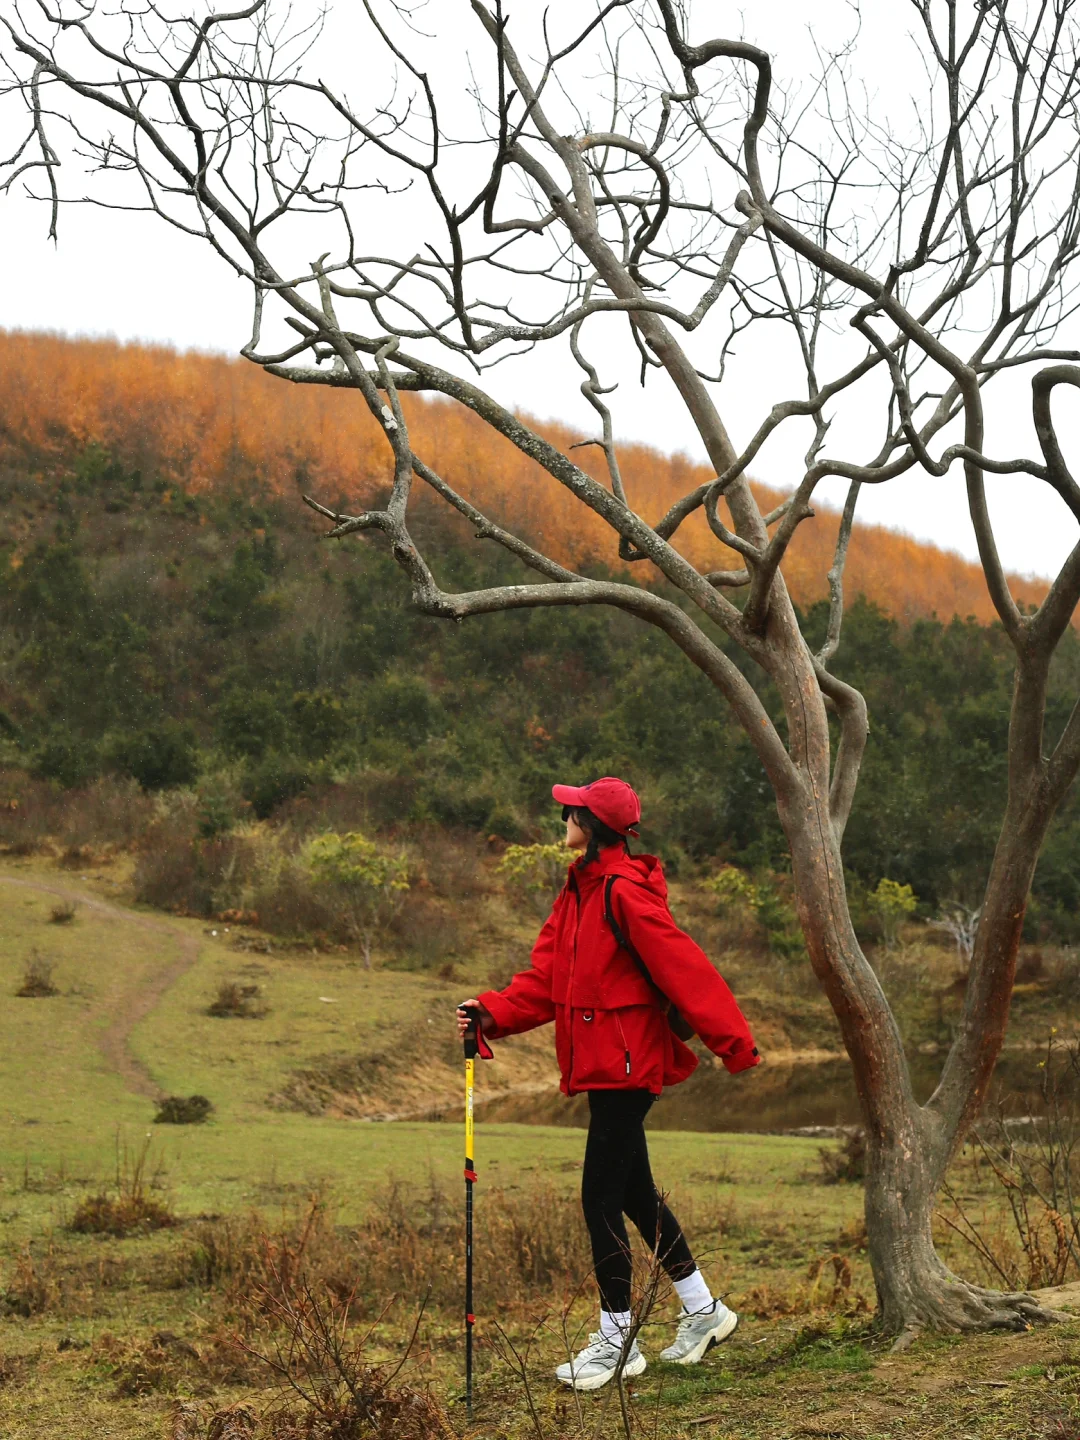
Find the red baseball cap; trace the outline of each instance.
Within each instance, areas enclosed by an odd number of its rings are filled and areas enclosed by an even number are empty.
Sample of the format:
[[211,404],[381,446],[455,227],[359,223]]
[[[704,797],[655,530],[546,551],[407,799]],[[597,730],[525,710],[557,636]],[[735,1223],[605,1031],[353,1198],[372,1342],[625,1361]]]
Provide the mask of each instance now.
[[637,837],[638,833],[633,827],[640,821],[641,809],[639,797],[628,783],[616,777],[603,777],[583,786],[554,785],[552,789],[553,798],[562,805],[587,807],[598,819],[618,833]]

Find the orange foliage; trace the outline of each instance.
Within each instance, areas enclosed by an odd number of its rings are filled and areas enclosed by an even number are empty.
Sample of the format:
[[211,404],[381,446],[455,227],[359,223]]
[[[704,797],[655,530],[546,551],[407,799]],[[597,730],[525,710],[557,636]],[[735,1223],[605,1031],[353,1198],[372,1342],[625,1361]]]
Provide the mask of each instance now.
[[[280,493],[295,494],[300,483],[332,505],[361,506],[376,499],[389,480],[389,451],[360,398],[351,392],[289,385],[240,360],[107,341],[69,340],[54,335],[0,332],[0,446],[11,457],[33,455],[63,463],[74,449],[93,443],[195,492],[247,475]],[[572,564],[601,559],[617,564],[612,536],[605,524],[537,466],[466,409],[441,399],[403,397],[416,450],[474,504],[559,559]],[[846,589],[849,598],[864,593],[898,617],[973,615],[986,622],[994,616],[980,567],[960,557],[882,527],[857,526],[848,558]],[[619,452],[630,502],[646,519],[655,520],[680,496],[712,473],[681,455],[666,456],[645,446],[626,446]],[[795,600],[805,605],[827,593],[826,579],[838,525],[838,513],[825,508],[801,526],[783,569]],[[678,544],[687,557],[703,568],[735,567],[739,560],[712,538],[700,512],[679,530]],[[545,422],[536,427],[564,450],[580,437],[565,426]],[[1020,602],[1038,603],[1047,587],[1039,582],[1015,580],[1013,590]],[[579,464],[603,479],[600,452],[593,448],[574,452]],[[762,486],[754,486],[764,507],[772,508],[782,497]]]

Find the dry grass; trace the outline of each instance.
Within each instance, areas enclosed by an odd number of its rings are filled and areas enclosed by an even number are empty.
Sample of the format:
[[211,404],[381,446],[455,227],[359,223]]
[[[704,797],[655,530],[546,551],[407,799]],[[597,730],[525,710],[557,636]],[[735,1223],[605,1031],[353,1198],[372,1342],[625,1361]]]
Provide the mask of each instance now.
[[[452,1310],[460,1304],[462,1245],[460,1209],[433,1183],[423,1192],[392,1183],[380,1194],[360,1226],[338,1227],[328,1206],[314,1195],[303,1210],[274,1227],[260,1214],[201,1223],[184,1241],[174,1278],[175,1284],[205,1286],[223,1291],[234,1314],[249,1323],[293,1301],[301,1284],[358,1317],[378,1314],[390,1297],[428,1296],[431,1307]],[[543,1187],[516,1196],[492,1189],[480,1201],[474,1257],[477,1281],[491,1306],[504,1307],[549,1302],[552,1296],[575,1291],[592,1266],[576,1197]]]
[[158,1331],[146,1340],[118,1337],[108,1332],[98,1337],[93,1346],[93,1359],[98,1369],[112,1380],[116,1398],[128,1398],[153,1393],[208,1392],[219,1387],[249,1385],[261,1379],[259,1368],[250,1353],[231,1331],[220,1326],[199,1337],[197,1344],[170,1331]]
[[767,1283],[752,1287],[740,1298],[739,1309],[762,1320],[827,1313],[839,1314],[847,1317],[870,1316],[874,1308],[871,1299],[853,1287],[853,1273],[850,1258],[840,1253],[835,1253],[828,1257],[820,1257],[811,1262],[804,1280],[788,1285]]
[[173,1227],[178,1221],[170,1206],[150,1192],[154,1188],[160,1188],[160,1174],[149,1175],[150,1140],[148,1136],[137,1151],[131,1152],[126,1146],[119,1146],[116,1155],[114,1190],[86,1196],[78,1203],[67,1227],[70,1231],[80,1234],[106,1235],[121,1238]]

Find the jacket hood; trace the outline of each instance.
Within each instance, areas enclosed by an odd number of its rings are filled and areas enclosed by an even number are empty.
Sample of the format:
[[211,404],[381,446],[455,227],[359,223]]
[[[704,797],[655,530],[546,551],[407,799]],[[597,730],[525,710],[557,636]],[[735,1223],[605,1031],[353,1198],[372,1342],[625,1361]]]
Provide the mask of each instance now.
[[609,875],[619,875],[650,890],[662,899],[666,899],[668,890],[661,862],[658,857],[646,854],[630,855],[620,848],[613,847],[601,854],[597,861],[584,867],[579,859],[570,868],[570,873],[583,893],[587,893]]

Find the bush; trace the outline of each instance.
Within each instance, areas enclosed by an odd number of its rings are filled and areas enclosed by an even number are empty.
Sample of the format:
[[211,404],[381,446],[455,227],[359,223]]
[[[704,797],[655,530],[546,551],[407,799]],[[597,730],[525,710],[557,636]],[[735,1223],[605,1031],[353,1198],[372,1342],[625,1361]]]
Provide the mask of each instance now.
[[868,899],[869,906],[878,916],[887,948],[892,949],[897,942],[901,923],[916,910],[917,901],[912,887],[883,877]]
[[106,1194],[85,1197],[76,1208],[68,1228],[75,1233],[105,1235],[120,1238],[170,1227],[179,1223],[166,1204],[144,1194],[113,1196]]
[[571,856],[564,844],[542,844],[520,845],[515,844],[507,847],[496,868],[515,894],[539,913],[546,915],[550,910],[555,898],[566,882],[566,872]]
[[167,1096],[157,1102],[157,1111],[154,1117],[154,1123],[167,1124],[204,1124],[214,1110],[214,1106],[207,1097],[196,1094],[187,1097],[177,1096]]
[[39,778],[53,780],[66,790],[86,785],[98,776],[102,764],[97,745],[91,741],[84,740],[65,731],[58,731],[49,736],[38,748],[33,758],[32,773]]
[[245,773],[241,787],[244,798],[250,803],[255,814],[260,819],[266,819],[278,806],[302,793],[311,782],[311,773],[299,760],[271,749]]
[[233,758],[257,760],[268,751],[285,749],[288,729],[287,717],[277,696],[269,692],[245,687],[230,691],[217,707],[217,725],[219,740],[224,751]]
[[124,737],[114,743],[111,752],[112,763],[122,772],[134,778],[146,792],[191,785],[198,774],[198,746],[192,726],[166,721],[156,726]]
[[216,998],[208,1007],[206,1013],[214,1018],[232,1018],[255,1019],[262,1018],[268,1013],[266,1005],[260,1001],[261,990],[258,984],[235,981],[223,981],[219,987]]
[[721,912],[740,912],[753,917],[764,932],[769,952],[787,958],[802,955],[805,950],[804,939],[794,905],[786,898],[776,876],[771,875],[754,878],[733,866],[725,866],[717,875],[703,881],[703,888],[715,895]]
[[63,901],[51,908],[49,916],[49,923],[62,925],[73,922],[76,912],[76,905],[69,901]]
[[846,1182],[861,1183],[865,1177],[865,1157],[866,1153],[865,1134],[862,1129],[853,1129],[835,1148],[819,1147],[819,1157],[824,1183],[833,1184]]
[[248,892],[255,882],[260,860],[260,841],[249,835],[226,835],[207,841],[198,837],[190,810],[179,809],[165,815],[150,829],[135,865],[134,883],[137,900],[174,912],[211,917],[229,908],[247,908]]
[[167,1204],[151,1195],[147,1172],[150,1144],[149,1137],[132,1157],[125,1146],[117,1155],[115,1187],[114,1193],[101,1192],[84,1198],[77,1206],[68,1228],[76,1233],[105,1234],[120,1237],[172,1227],[178,1222]]
[[58,995],[59,991],[53,980],[53,961],[32,950],[25,969],[22,983],[15,993],[17,997],[30,998],[43,998]]
[[342,835],[328,832],[310,841],[303,851],[302,862],[314,880],[340,895],[353,936],[360,941],[366,962],[370,967],[374,940],[401,908],[405,892],[409,889],[408,866],[404,856],[380,851],[375,843],[358,831]]

